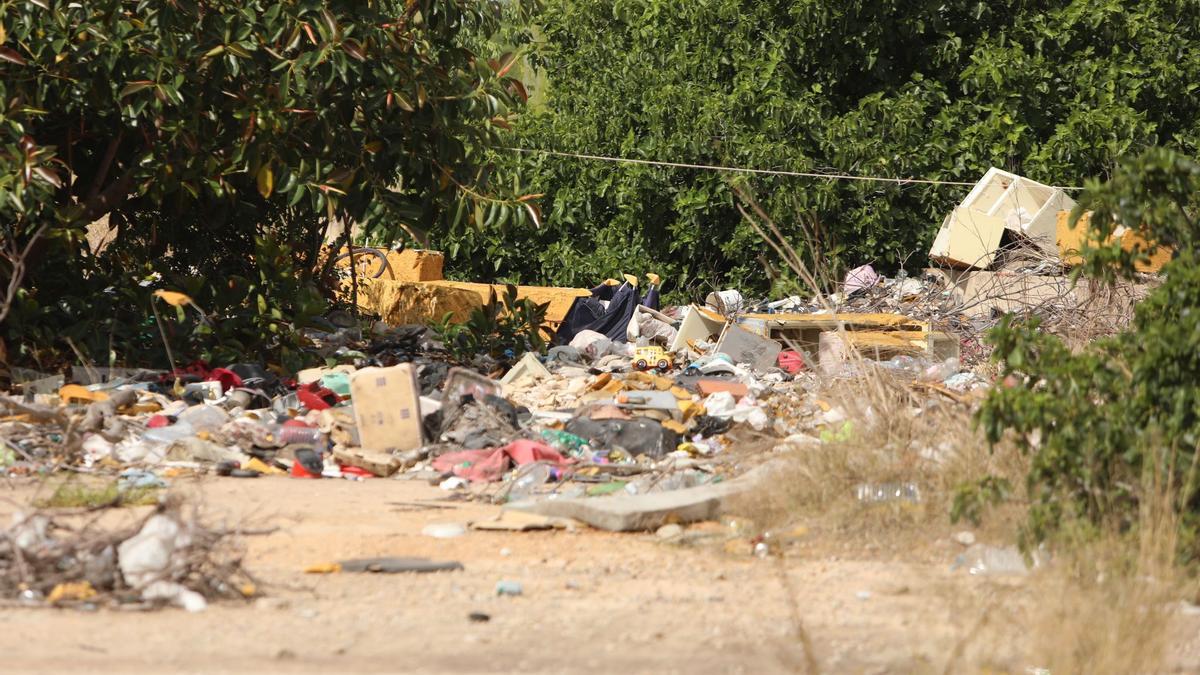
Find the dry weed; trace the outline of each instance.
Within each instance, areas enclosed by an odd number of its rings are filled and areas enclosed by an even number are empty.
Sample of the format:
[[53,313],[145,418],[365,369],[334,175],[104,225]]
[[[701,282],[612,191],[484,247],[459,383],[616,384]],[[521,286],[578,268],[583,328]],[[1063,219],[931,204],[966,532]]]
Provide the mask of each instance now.
[[[991,475],[1007,478],[1013,485],[1022,485],[1027,462],[1009,446],[990,448],[973,426],[969,406],[922,391],[883,372],[867,370],[864,376],[829,383],[819,394],[822,403],[845,414],[845,419],[820,429],[821,441],[784,451],[779,472],[771,487],[746,497],[738,511],[769,528],[800,520],[820,521],[839,530],[866,533],[912,534],[894,528],[947,527],[954,492],[959,485]],[[896,499],[872,503],[858,498],[859,486],[911,486],[914,499]],[[1011,519],[999,518],[1005,529],[1011,535]]]
[[971,642],[969,662],[980,664],[1022,664],[1020,669],[1029,672],[1111,674],[1170,672],[1176,610],[1181,600],[1197,597],[1196,579],[1177,562],[1178,516],[1171,502],[1178,498],[1165,487],[1171,483],[1150,471],[1142,479],[1142,505],[1134,528],[1114,521],[1101,527],[1083,523],[1064,528],[1066,535],[1053,542],[1054,556],[1045,568],[1030,576],[1019,592],[1002,596],[998,605],[977,612],[981,617],[990,612],[1003,616],[1004,621],[991,620],[989,629],[966,637]]

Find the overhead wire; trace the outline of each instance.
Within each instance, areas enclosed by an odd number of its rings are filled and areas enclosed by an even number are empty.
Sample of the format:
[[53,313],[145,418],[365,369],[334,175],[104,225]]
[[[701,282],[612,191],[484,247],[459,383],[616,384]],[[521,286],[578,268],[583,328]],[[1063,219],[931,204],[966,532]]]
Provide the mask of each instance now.
[[[583,153],[565,152],[552,150],[506,147],[505,150],[527,154],[540,154],[570,158],[617,163],[645,165],[764,175],[772,175],[813,178],[817,179],[891,183],[903,185],[915,184],[963,186],[973,187],[976,183],[971,182],[914,178],[904,178],[873,176],[863,176],[841,173],[827,173],[805,172],[776,169],[764,169],[632,158]],[[1082,187],[1068,186],[1048,186],[1063,190],[1082,190]]]

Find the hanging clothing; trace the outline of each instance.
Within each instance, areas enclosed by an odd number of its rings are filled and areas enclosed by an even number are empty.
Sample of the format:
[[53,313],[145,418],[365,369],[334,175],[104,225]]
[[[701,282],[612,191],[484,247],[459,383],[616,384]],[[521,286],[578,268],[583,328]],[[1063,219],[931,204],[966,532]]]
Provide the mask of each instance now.
[[[625,342],[627,326],[641,300],[638,289],[627,282],[615,288],[604,285],[592,289],[592,296],[576,299],[560,326],[555,338],[555,344],[569,344],[576,334],[583,330],[591,330],[602,334],[615,342]],[[602,301],[607,297],[607,305]]]
[[660,304],[659,291],[656,285],[652,283],[648,287],[645,296],[642,297],[641,305],[654,310],[660,310]]

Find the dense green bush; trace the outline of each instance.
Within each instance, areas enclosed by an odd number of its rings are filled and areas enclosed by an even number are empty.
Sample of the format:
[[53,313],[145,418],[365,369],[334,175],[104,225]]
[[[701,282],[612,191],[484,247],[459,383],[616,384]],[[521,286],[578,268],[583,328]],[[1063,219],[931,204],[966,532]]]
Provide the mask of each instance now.
[[[1003,373],[1021,378],[1018,385],[993,389],[978,417],[992,443],[1008,435],[1033,458],[1028,484],[1032,502],[1028,533],[1030,541],[1053,535],[1065,523],[1128,526],[1137,523],[1139,507],[1164,494],[1171,498],[1181,526],[1180,550],[1187,559],[1200,558],[1200,502],[1198,498],[1200,447],[1200,269],[1197,265],[1197,244],[1200,240],[1195,197],[1200,191],[1200,165],[1171,151],[1154,149],[1122,166],[1107,183],[1093,182],[1081,209],[1094,209],[1092,220],[1104,238],[1117,224],[1146,225],[1154,247],[1159,243],[1174,245],[1177,255],[1163,270],[1166,279],[1136,309],[1134,324],[1125,332],[1099,341],[1074,354],[1059,338],[1039,332],[1036,323],[1005,322],[990,334]],[[1090,271],[1108,280],[1133,274],[1133,262],[1147,253],[1143,250],[1125,251],[1115,243],[1085,251]]]
[[[545,103],[518,120],[514,145],[636,158],[793,170],[975,181],[992,165],[1057,185],[1078,185],[1085,176],[1108,175],[1118,158],[1158,143],[1195,154],[1200,140],[1200,26],[1193,3],[1176,0],[1124,3],[1108,0],[1009,3],[831,0],[546,0],[537,20],[539,40],[531,57],[549,83],[535,98]],[[501,166],[518,168],[533,192],[545,193],[546,227],[510,226],[438,233],[437,241],[453,254],[447,269],[471,277],[586,285],[619,272],[656,271],[665,277],[674,300],[728,284],[759,292],[769,285],[763,262],[778,263],[738,216],[727,180],[716,173],[496,152]],[[825,268],[871,261],[886,270],[923,265],[928,244],[947,210],[963,198],[967,188],[754,177],[751,187],[796,246],[805,248],[802,213],[813,218],[820,249],[808,250]]]

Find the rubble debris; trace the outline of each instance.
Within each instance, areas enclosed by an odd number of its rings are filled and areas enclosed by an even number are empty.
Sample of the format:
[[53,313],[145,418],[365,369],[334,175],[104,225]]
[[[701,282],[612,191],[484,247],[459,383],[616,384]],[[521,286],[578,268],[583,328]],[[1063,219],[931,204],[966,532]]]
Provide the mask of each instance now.
[[[652,276],[644,297],[633,277],[562,295],[571,307],[549,353],[519,350],[458,361],[421,326],[379,324],[366,334],[349,325],[307,330],[309,348],[325,365],[290,374],[274,365],[192,363],[171,372],[85,368],[66,374],[26,372],[16,393],[0,396],[0,469],[10,476],[48,474],[66,467],[102,476],[116,493],[144,490],[151,498],[181,475],[213,473],[223,479],[308,480],[418,479],[445,489],[448,498],[508,505],[499,518],[470,523],[470,529],[518,531],[572,528],[577,522],[615,531],[646,530],[712,518],[730,496],[752,489],[758,447],[807,451],[854,439],[861,431],[842,409],[815,394],[830,379],[872,372],[908,389],[924,405],[972,406],[993,384],[979,336],[1007,311],[1040,316],[1052,327],[1100,315],[1088,303],[1104,301],[1100,290],[1070,285],[1059,258],[1029,243],[1027,233],[1044,229],[1042,212],[1025,205],[1012,222],[1016,244],[997,250],[992,269],[932,269],[919,276],[885,277],[869,265],[851,271],[842,290],[824,297],[752,300],[733,289],[709,295],[709,306],[654,307],[659,280]],[[179,573],[176,559],[193,560],[197,540],[211,541],[193,522],[161,520],[102,540],[112,548],[109,570],[118,579],[32,570],[39,603],[52,596],[58,605],[107,601],[173,603],[193,609],[225,592],[192,583],[200,572]],[[434,263],[392,260],[388,264],[395,277],[370,281],[381,289],[408,286],[474,295],[451,282],[403,276],[432,276]],[[327,564],[325,571],[434,571],[455,564],[401,558]],[[919,485],[862,484],[856,494],[863,503],[921,501]],[[39,526],[33,521],[11,532],[10,541],[40,542]],[[1128,314],[1136,296],[1113,303],[1115,314]],[[1037,185],[1021,183],[1017,194],[1043,195]],[[0,566],[17,564],[0,549]],[[87,542],[85,558],[101,553]]]
[[172,498],[164,502],[135,527],[106,530],[95,526],[76,528],[60,523],[60,516],[41,511],[14,514],[13,522],[0,538],[0,597],[61,606],[112,606],[144,603],[148,606],[172,604],[190,611],[204,611],[210,599],[247,597],[243,590],[253,587],[254,581],[240,566],[240,544],[235,532],[211,529],[200,522],[197,511]]

